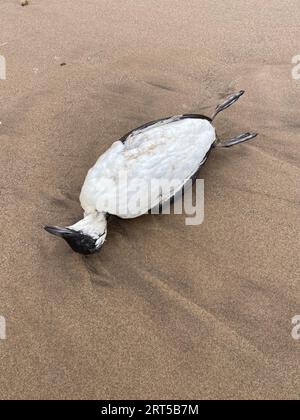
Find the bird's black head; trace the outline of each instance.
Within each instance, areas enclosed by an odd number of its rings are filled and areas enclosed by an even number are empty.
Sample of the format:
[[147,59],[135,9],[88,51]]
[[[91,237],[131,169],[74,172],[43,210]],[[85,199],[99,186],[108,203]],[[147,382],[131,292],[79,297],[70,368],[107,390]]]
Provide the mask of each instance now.
[[75,252],[85,255],[89,255],[94,253],[100,250],[103,244],[104,240],[102,242],[101,238],[106,234],[100,235],[97,239],[91,236],[82,232],[67,228],[63,228],[55,226],[45,226],[44,229],[48,232],[52,234],[63,238]]

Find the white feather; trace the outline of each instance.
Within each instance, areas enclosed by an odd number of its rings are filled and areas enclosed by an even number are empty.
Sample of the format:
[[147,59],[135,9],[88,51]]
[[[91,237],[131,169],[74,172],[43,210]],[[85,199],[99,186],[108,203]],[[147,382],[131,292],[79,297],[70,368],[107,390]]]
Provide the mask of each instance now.
[[[153,191],[145,188],[145,184],[155,180],[158,185],[163,186],[164,182],[173,180],[174,194],[181,189],[189,178],[197,171],[216,138],[214,128],[208,120],[192,118],[181,119],[174,117],[144,129],[134,131],[124,142],[117,141],[102,155],[88,173],[81,192],[80,198],[81,204],[86,214],[98,212],[115,214],[123,218],[134,217],[144,214],[151,208],[166,200],[170,197],[170,193],[166,192],[159,194],[157,190]],[[141,203],[138,211],[132,211],[129,204],[137,200]]]

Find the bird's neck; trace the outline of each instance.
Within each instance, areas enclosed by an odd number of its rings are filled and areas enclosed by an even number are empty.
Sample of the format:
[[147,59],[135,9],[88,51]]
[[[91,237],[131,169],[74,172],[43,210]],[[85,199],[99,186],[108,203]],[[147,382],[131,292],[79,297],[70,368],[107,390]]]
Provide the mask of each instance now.
[[74,230],[83,232],[83,233],[93,237],[97,238],[101,235],[106,231],[107,223],[106,214],[102,213],[95,212],[95,213],[88,214],[81,220],[75,224],[71,226],[69,226],[69,228]]

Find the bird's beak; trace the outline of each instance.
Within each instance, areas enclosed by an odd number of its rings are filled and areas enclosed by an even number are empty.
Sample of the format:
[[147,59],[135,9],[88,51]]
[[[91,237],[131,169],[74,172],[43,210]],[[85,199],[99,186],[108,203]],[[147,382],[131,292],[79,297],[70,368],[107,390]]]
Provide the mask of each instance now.
[[52,226],[45,225],[44,228],[47,232],[60,237],[63,237],[74,234],[74,231],[70,229],[62,227]]

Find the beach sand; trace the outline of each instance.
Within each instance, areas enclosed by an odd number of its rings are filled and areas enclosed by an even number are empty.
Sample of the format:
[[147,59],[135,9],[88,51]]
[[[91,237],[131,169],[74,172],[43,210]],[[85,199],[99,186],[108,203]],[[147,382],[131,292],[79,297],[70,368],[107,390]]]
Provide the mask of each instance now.
[[[16,0],[1,0],[0,54],[6,58],[7,78],[0,81],[1,203],[0,314],[6,318],[7,338],[0,341],[0,397],[4,399],[131,399],[169,398],[188,399],[288,399],[300,397],[300,342],[292,339],[292,318],[300,313],[299,175],[300,81],[292,78],[292,57],[300,53],[300,5],[298,0],[240,1],[118,0],[31,0],[26,8]],[[218,117],[216,124],[219,136],[224,138],[249,130],[257,130],[261,135],[256,141],[230,149],[214,151],[199,177],[205,179],[205,222],[199,226],[185,226],[185,216],[151,215],[128,221],[115,220],[111,223],[106,244],[100,253],[88,258],[76,254],[62,241],[47,234],[41,227],[45,224],[69,225],[82,217],[78,196],[87,171],[111,143],[133,128],[147,121],[170,115],[191,112],[210,114],[223,97],[240,89],[248,91],[236,105]]]

